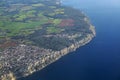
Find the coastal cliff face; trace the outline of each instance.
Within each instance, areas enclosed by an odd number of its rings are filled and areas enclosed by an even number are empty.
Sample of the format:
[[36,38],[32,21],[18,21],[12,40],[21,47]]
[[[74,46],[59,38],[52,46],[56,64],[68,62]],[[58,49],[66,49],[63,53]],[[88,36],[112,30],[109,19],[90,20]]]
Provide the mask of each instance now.
[[[75,44],[71,44],[70,46],[63,49],[59,51],[53,51],[49,49],[45,49],[34,46],[29,46],[21,44],[18,46],[11,49],[8,49],[4,51],[1,55],[3,55],[5,56],[0,57],[1,60],[3,60],[0,64],[3,65],[0,69],[2,69],[3,72],[2,73],[1,71],[2,75],[0,79],[3,80],[16,80],[16,76],[18,78],[27,76],[37,71],[42,69],[46,66],[52,63],[60,58],[65,55],[71,52],[76,50],[78,48],[90,42],[93,38],[94,36],[95,38],[95,31],[93,26],[91,26],[92,28],[93,33],[91,34],[87,34],[86,37],[85,37],[79,41],[74,43]],[[10,58],[14,56],[15,56],[14,60],[11,60],[14,58]],[[5,54],[10,54],[8,55]],[[5,61],[7,62],[4,62]],[[5,63],[2,63],[3,62]]]
[[[36,0],[30,1],[26,0],[22,2],[20,0],[16,0],[16,2],[13,0],[8,1],[4,2],[5,0],[1,0],[3,1],[3,3],[7,3],[5,7],[1,4],[0,3],[0,7],[4,7],[5,11],[3,12],[7,11],[9,13],[7,14],[0,12],[0,17],[2,17],[3,18],[0,23],[5,24],[3,25],[0,24],[0,31],[2,31],[2,33],[0,33],[0,80],[15,80],[22,77],[25,77],[39,70],[43,69],[43,68],[59,59],[63,56],[90,42],[95,36],[96,35],[94,27],[90,22],[88,18],[80,11],[76,9],[74,9],[70,7],[61,6],[61,4],[60,0],[54,0],[52,3],[51,0]],[[7,19],[11,21],[7,22],[5,21],[6,17],[7,15]],[[17,28],[16,30],[10,28],[11,26]],[[6,28],[5,29],[1,26],[6,26]],[[11,23],[12,25],[8,24]]]

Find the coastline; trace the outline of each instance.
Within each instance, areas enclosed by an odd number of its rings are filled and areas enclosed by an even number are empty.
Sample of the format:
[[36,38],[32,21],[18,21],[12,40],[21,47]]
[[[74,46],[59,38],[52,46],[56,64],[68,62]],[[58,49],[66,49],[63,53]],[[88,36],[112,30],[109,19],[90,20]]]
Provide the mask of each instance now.
[[[35,62],[34,64],[30,64],[27,68],[27,69],[24,70],[24,66],[23,68],[22,66],[23,70],[24,71],[19,72],[16,74],[12,72],[9,71],[9,72],[1,77],[1,80],[5,80],[9,78],[11,78],[8,80],[15,80],[19,79],[23,77],[26,77],[36,72],[37,71],[38,71],[44,68],[48,65],[49,65],[59,59],[63,56],[69,54],[69,53],[74,51],[82,46],[83,46],[89,43],[95,36],[95,30],[93,26],[91,26],[91,27],[93,33],[92,34],[88,34],[86,37],[79,41],[74,44],[73,44],[70,46],[59,51],[52,51],[48,50],[49,54],[43,55],[43,57],[42,57],[36,61]],[[28,49],[26,48],[30,46],[25,45],[21,45],[16,48],[19,48],[23,47],[24,49]],[[22,72],[22,74],[22,75],[18,75],[21,74],[21,73]]]
[[[54,62],[59,59],[63,56],[69,54],[69,53],[74,51],[82,46],[86,45],[87,44],[94,38],[96,34],[94,26],[92,26],[87,17],[86,19],[83,20],[88,24],[89,24],[89,28],[88,30],[92,33],[88,33],[83,36],[83,38],[78,41],[77,41],[74,43],[73,43],[69,46],[65,48],[58,51],[54,51],[50,49],[46,49],[35,46],[31,46],[23,44],[19,44],[18,46],[10,48],[11,49],[6,49],[5,51],[1,52],[0,52],[1,54],[0,55],[4,55],[5,56],[0,57],[0,59],[3,61],[7,61],[3,63],[0,63],[0,69],[4,68],[3,69],[5,70],[1,70],[3,71],[0,75],[3,75],[1,76],[0,76],[0,80],[16,80],[22,78],[20,77],[25,77],[30,75],[44,68],[48,65]],[[16,56],[15,60],[13,62],[12,57],[15,56]],[[77,36],[78,38],[80,34],[77,34]],[[74,36],[75,35],[71,35],[70,37]],[[1,65],[5,65],[5,69],[4,67],[4,66]],[[7,54],[8,54],[10,55],[5,55]],[[11,62],[11,64],[8,63]],[[9,59],[6,59],[7,58]],[[28,60],[25,60],[26,59]]]
[[[29,74],[29,73],[22,77],[23,79],[23,77],[27,77],[27,76],[31,75],[37,71],[38,71],[53,63],[61,58],[66,55],[74,51],[77,51],[75,50],[89,43],[96,35],[94,26],[91,26],[93,33],[94,34],[88,34],[87,37],[86,37],[79,41],[74,44],[73,44],[70,46],[59,51],[54,51],[50,53],[52,53],[51,55],[46,55],[48,56],[46,57],[45,57],[41,60],[43,61],[43,65],[41,68],[40,66],[38,70],[33,70],[32,73]],[[48,64],[44,64],[46,62],[50,62]],[[54,55],[52,55],[53,54],[54,53]]]

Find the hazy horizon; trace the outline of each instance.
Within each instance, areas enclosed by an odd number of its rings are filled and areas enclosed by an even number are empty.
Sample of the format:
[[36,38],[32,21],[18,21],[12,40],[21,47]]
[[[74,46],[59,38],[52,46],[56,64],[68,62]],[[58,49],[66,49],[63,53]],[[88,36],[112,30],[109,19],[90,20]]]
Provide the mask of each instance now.
[[[86,7],[90,6],[88,7],[94,7],[94,6],[98,7],[102,7],[109,8],[111,7],[114,8],[112,7],[116,8],[120,7],[120,0],[99,0],[101,1],[95,0],[76,0],[72,1],[68,0],[62,0],[66,2],[70,2],[71,2],[77,5],[83,6],[87,4],[88,6]],[[80,2],[81,2],[81,3],[80,4]],[[109,2],[109,3],[108,4],[108,2]],[[69,3],[69,4],[70,4],[71,3]]]

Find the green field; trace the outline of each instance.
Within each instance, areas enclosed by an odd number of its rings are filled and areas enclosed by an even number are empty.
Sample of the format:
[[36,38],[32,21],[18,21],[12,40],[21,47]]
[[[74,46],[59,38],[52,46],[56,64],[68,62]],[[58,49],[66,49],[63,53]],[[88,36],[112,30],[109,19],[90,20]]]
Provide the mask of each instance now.
[[[58,19],[50,18],[49,17],[44,15],[44,11],[40,11],[36,9],[39,7],[43,7],[47,8],[48,7],[49,9],[49,6],[45,6],[44,4],[40,3],[36,4],[31,4],[31,7],[30,5],[28,6],[29,5],[19,4],[15,4],[8,8],[6,6],[5,10],[1,8],[0,9],[0,32],[1,30],[0,35],[0,37],[9,37],[22,35],[26,35],[26,36],[33,33],[35,29],[36,30],[44,28],[46,28],[42,25],[49,23],[50,20],[53,25],[52,27],[47,27],[46,33],[48,34],[49,32],[49,34],[52,33],[57,33],[61,32],[60,28],[56,28],[56,26],[60,24],[61,20],[62,19]],[[54,16],[59,13],[63,13],[63,9],[56,9],[55,10],[56,6],[50,6],[51,10],[54,9],[52,13],[51,12],[47,14],[49,15],[52,16]],[[14,13],[14,14],[10,12],[11,11],[15,12]],[[6,15],[5,11],[8,11]]]

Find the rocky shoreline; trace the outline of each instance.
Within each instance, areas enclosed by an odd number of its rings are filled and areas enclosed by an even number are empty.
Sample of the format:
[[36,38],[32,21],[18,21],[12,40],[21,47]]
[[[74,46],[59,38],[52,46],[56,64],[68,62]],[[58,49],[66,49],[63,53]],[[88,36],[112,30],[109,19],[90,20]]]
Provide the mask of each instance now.
[[[86,37],[85,37],[79,41],[74,44],[59,51],[53,51],[49,49],[45,49],[34,46],[29,46],[22,44],[21,44],[18,46],[13,48],[7,49],[3,52],[0,55],[1,55],[0,57],[1,61],[0,64],[0,68],[2,71],[0,75],[3,75],[0,78],[0,80],[15,80],[19,78],[27,76],[37,71],[42,69],[46,66],[54,62],[63,56],[71,52],[76,50],[78,48],[90,42],[95,36],[95,30],[93,26],[90,26],[90,28],[92,32],[91,34],[87,34]],[[16,58],[11,58],[14,56],[16,56]],[[8,54],[10,55],[5,55]],[[2,56],[3,55],[5,56]],[[5,61],[7,62],[4,62]],[[3,62],[5,63],[2,63]]]
[[[78,48],[85,45],[91,41],[95,36],[96,34],[94,26],[91,24],[87,16],[80,11],[72,8],[70,7],[64,7],[59,5],[61,4],[60,0],[54,0],[52,3],[51,0],[41,1],[40,0],[40,4],[33,4],[34,2],[34,0],[33,1],[32,3],[30,2],[32,6],[34,5],[36,6],[33,12],[35,11],[37,12],[36,14],[40,13],[36,11],[39,11],[40,9],[41,13],[39,15],[41,21],[41,18],[45,18],[45,19],[49,18],[48,22],[45,21],[45,23],[41,25],[38,26],[42,28],[32,29],[33,32],[25,36],[23,35],[17,36],[13,36],[5,38],[5,40],[1,38],[0,43],[0,80],[16,80],[22,78],[20,77],[25,77],[30,75],[44,68],[48,65],[54,62],[59,59],[63,56],[69,53],[74,51]],[[27,7],[31,8],[31,6],[28,6],[22,5],[22,7],[29,8]],[[35,17],[35,20],[33,16],[33,21],[36,20],[37,20],[38,14],[37,17]],[[41,10],[45,10],[44,13],[46,14],[43,14]],[[29,31],[31,31],[30,29],[26,29],[28,33]],[[50,9],[50,10],[47,14],[46,11]],[[10,33],[9,30],[6,30],[6,32]],[[18,1],[18,3],[20,2],[22,1]],[[25,22],[21,23],[24,24]],[[17,4],[18,6],[20,5],[18,4]],[[8,7],[7,7],[8,9],[10,8]],[[48,13],[52,12],[51,13],[51,14]],[[39,24],[41,22],[40,20]],[[52,10],[53,12],[50,11]],[[41,4],[42,2],[42,6]]]

